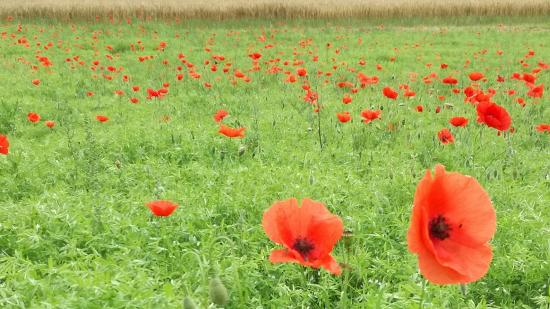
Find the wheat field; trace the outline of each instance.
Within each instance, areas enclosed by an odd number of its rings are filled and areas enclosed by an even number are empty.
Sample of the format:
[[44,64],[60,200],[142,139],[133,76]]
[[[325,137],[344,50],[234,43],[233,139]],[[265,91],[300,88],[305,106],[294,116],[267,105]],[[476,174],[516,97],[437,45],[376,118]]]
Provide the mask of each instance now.
[[108,15],[114,17],[186,18],[226,19],[239,18],[334,18],[369,17],[383,18],[390,17],[436,17],[459,16],[543,16],[550,15],[550,0],[527,0],[521,1],[507,0],[463,1],[441,0],[342,0],[337,2],[333,0],[304,0],[300,1],[284,0],[234,0],[228,1],[202,0],[168,0],[138,1],[124,0],[120,1],[104,0],[23,0],[19,1],[4,0],[0,2],[0,15],[22,18],[38,18],[78,19]]

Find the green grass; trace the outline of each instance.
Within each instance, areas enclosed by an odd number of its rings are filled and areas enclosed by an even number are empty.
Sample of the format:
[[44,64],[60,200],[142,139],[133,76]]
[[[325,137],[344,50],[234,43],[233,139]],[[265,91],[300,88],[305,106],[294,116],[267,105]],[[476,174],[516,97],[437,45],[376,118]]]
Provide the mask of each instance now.
[[[539,60],[550,63],[550,23],[546,22],[506,25],[469,23],[464,26],[435,25],[406,27],[388,22],[384,28],[353,19],[322,26],[322,22],[288,23],[274,21],[159,23],[108,24],[98,23],[63,24],[23,21],[20,33],[15,22],[2,24],[0,31],[8,33],[0,42],[0,132],[11,140],[10,155],[0,157],[0,308],[181,308],[184,296],[192,297],[202,308],[208,307],[208,282],[218,275],[230,292],[229,308],[443,308],[548,308],[550,301],[550,184],[549,135],[534,131],[535,125],[550,121],[549,70],[539,72],[537,82],[546,84],[545,95],[535,105],[521,82],[509,80],[513,72],[529,72]],[[421,177],[436,164],[477,178],[492,198],[497,212],[497,232],[492,242],[494,257],[488,275],[469,286],[465,296],[457,286],[423,285],[415,256],[407,251],[406,236],[415,188]],[[346,228],[354,231],[347,248],[342,240],[332,252],[338,261],[350,265],[340,277],[294,264],[269,264],[269,252],[276,247],[266,236],[261,225],[262,214],[274,201],[292,197],[317,199],[342,218]],[[467,73],[483,71],[490,80],[482,86],[498,90],[493,100],[509,109],[516,133],[497,136],[496,131],[476,123],[475,109],[438,80],[424,85],[422,77],[434,71],[442,78],[451,75],[459,79],[459,87],[468,86]],[[323,109],[316,115],[304,101],[300,83],[284,84],[284,74],[266,74],[266,60],[280,58],[279,66],[294,72],[293,59],[304,59],[312,88],[319,92]],[[380,83],[355,93],[351,105],[340,103],[345,91],[334,86],[337,80],[357,81],[346,66],[380,77]],[[214,74],[202,63],[211,56],[203,49],[208,46],[253,79],[233,86],[220,66]],[[231,113],[225,123],[247,127],[245,139],[232,141],[218,134],[212,115],[222,107]],[[143,204],[159,198],[172,200],[181,206],[170,218],[154,218]],[[202,75],[201,79],[176,80],[179,53],[183,53]],[[382,96],[382,88],[407,83],[418,96],[391,101]],[[93,60],[125,69],[108,81],[89,69]],[[364,108],[383,108],[382,120],[365,125],[358,116]],[[171,84],[164,100],[145,100],[145,88],[159,89],[164,81]],[[40,67],[34,51],[39,50],[55,64],[35,72],[18,57]],[[456,137],[453,145],[440,145],[436,132],[448,126]],[[58,124],[52,129],[25,119],[31,110]],[[248,53],[261,51],[261,72],[246,72],[252,65]],[[465,116],[471,121],[466,128],[451,128],[447,121],[454,116]],[[338,124],[335,112],[351,111],[353,122]],[[140,85],[139,104],[130,104],[131,85]],[[73,68],[64,59],[78,55],[87,64]],[[537,52],[524,69],[519,62],[530,48]],[[133,52],[128,46],[141,40],[146,50]],[[13,43],[24,35],[30,42],[30,49]],[[316,70],[330,71],[337,64],[332,77],[317,77]],[[435,106],[450,102],[454,107],[435,114]],[[514,101],[518,95],[529,102],[524,109]],[[100,113],[111,119],[103,125],[94,119]],[[169,44],[164,52],[154,50],[161,40]],[[115,49],[112,62],[106,58],[108,44]],[[156,58],[140,63],[137,57],[152,54]],[[60,45],[45,51],[35,43]],[[318,120],[320,116],[323,150],[319,146]],[[416,83],[409,80],[409,72],[419,73]],[[311,45],[301,48],[299,42],[311,38]],[[505,83],[496,83],[497,73],[507,78]],[[120,98],[112,93],[119,88],[127,93]],[[517,96],[507,96],[507,89],[517,89]],[[414,111],[417,104],[424,105],[424,113]],[[30,82],[37,77],[43,82],[37,87]],[[122,74],[130,75],[130,83],[121,81]],[[388,123],[397,124],[394,131],[386,130]],[[444,71],[438,67],[443,61],[450,66]],[[214,84],[210,90],[201,85],[206,81]],[[360,58],[368,61],[364,68],[358,65]],[[268,39],[259,41],[263,31]]]

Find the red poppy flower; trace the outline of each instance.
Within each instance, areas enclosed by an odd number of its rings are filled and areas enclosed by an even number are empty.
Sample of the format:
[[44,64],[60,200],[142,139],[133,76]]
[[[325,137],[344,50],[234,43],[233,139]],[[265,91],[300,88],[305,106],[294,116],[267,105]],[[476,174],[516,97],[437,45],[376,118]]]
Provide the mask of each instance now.
[[539,98],[543,96],[544,89],[544,85],[543,84],[539,84],[541,85],[535,86],[533,85],[528,92],[527,95],[534,98]]
[[351,117],[349,112],[345,112],[341,113],[336,113],[337,117],[341,123],[345,123],[351,120]]
[[[536,130],[539,132],[545,132],[550,133],[550,124],[540,124],[536,126]],[[0,143],[0,148],[1,146],[1,142]],[[0,149],[1,151],[1,147]],[[1,137],[0,139],[1,140]]]
[[468,119],[464,117],[454,117],[449,120],[449,122],[450,124],[456,127],[464,127],[467,125],[468,121]]
[[441,81],[445,84],[454,85],[456,85],[458,82],[458,80],[450,76],[446,77]]
[[506,109],[496,104],[491,102],[484,101],[477,104],[477,112],[478,116],[477,121],[480,123],[484,123],[488,126],[496,129],[500,131],[507,131],[511,124],[511,118],[509,114]]
[[214,120],[219,123],[220,122],[228,115],[228,112],[222,109],[219,109],[214,116]]
[[219,132],[218,130],[219,133],[231,138],[241,138],[245,137],[244,132],[246,129],[242,127],[240,128],[234,128],[228,127],[222,124],[220,127]]
[[524,81],[532,84],[535,83],[536,79],[536,76],[533,75],[528,73],[524,73],[522,77],[522,78]]
[[28,113],[27,117],[30,122],[35,123],[39,122],[41,118],[42,117],[38,114],[31,112],[29,113]]
[[366,109],[361,112],[361,116],[364,118],[363,121],[364,123],[368,123],[372,121],[372,120],[379,119],[382,111],[380,110],[370,110]]
[[438,138],[442,144],[450,144],[454,143],[454,138],[451,132],[446,128],[444,128],[438,132]]
[[147,203],[146,206],[148,206],[152,213],[156,216],[170,216],[173,212],[178,206],[178,205],[169,201],[163,200],[157,200],[159,201],[155,201]]
[[9,152],[9,142],[6,136],[0,134],[0,154],[7,155]]
[[470,80],[475,81],[477,81],[483,78],[484,78],[484,74],[479,72],[473,72],[469,74],[469,76]]
[[263,228],[270,240],[286,248],[272,251],[269,259],[273,263],[291,262],[315,268],[323,267],[328,271],[339,276],[341,268],[331,254],[332,249],[343,234],[343,223],[339,217],[330,213],[322,203],[303,198],[301,208],[295,198],[276,202],[264,213],[262,221]]
[[486,274],[489,268],[492,257],[492,250],[488,242],[494,235],[496,228],[496,215],[488,194],[474,178],[454,172],[446,172],[444,166],[438,164],[435,168],[435,176],[429,170],[417,186],[415,195],[411,221],[407,236],[409,251],[418,255],[420,271],[426,279],[435,284],[464,284],[478,280]]
[[51,129],[52,128],[55,126],[55,122],[53,121],[46,121],[45,124],[47,127]]
[[344,104],[348,104],[352,102],[352,98],[350,96],[346,95],[345,95],[342,100],[342,101]]
[[108,121],[109,119],[108,117],[101,115],[97,115],[96,117],[96,121],[97,119],[98,121],[103,123],[104,122]]
[[32,83],[36,86],[40,85],[41,81],[38,79],[34,79],[33,78]]
[[417,105],[416,108],[417,112],[423,112],[423,106],[421,105]]
[[383,92],[384,96],[385,96],[390,99],[394,99],[394,100],[398,97],[398,93],[391,88],[389,87],[385,87],[384,89],[383,87]]
[[304,68],[298,68],[296,71],[297,75],[303,77],[307,75],[307,70]]
[[254,60],[257,60],[261,58],[263,56],[260,53],[256,52],[255,53],[249,54],[249,57]]

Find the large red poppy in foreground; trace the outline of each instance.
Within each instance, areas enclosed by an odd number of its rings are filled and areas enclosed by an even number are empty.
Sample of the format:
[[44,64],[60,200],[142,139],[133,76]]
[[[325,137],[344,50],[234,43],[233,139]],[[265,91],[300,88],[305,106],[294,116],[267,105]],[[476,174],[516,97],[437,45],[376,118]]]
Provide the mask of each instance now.
[[316,268],[322,267],[334,274],[338,275],[342,272],[340,266],[330,254],[334,246],[343,235],[343,223],[339,217],[330,213],[322,203],[303,198],[301,208],[296,198],[275,202],[264,214],[262,224],[267,235],[274,242],[283,245],[284,249],[275,250],[271,252],[270,261],[274,263],[292,262]]
[[433,283],[440,284],[463,284],[478,280],[487,273],[492,259],[492,250],[488,242],[494,235],[496,228],[496,215],[488,194],[474,178],[454,172],[446,172],[444,166],[438,164],[435,168],[435,175],[428,171],[417,187],[414,199],[414,204],[410,226],[407,237],[409,250],[418,255],[420,271],[426,279]]

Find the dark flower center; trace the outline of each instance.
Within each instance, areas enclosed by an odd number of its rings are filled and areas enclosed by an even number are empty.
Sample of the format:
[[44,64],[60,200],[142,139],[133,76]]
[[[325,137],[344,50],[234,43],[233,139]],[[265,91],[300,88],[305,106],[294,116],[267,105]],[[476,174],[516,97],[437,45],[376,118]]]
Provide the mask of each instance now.
[[298,238],[294,243],[291,248],[299,252],[303,258],[307,261],[307,257],[310,252],[314,249],[314,245],[311,242],[304,238]]
[[438,216],[432,219],[429,224],[429,228],[430,236],[436,238],[440,240],[443,240],[449,237],[450,235],[451,228],[447,222],[446,223],[446,218],[441,215],[438,215]]

